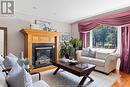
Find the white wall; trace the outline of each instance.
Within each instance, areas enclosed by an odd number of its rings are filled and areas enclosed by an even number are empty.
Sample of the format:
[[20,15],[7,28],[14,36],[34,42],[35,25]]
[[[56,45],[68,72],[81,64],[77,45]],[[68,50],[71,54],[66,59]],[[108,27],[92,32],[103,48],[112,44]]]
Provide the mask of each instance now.
[[75,38],[79,38],[78,25],[77,23],[73,23],[75,24],[71,24],[71,36]]
[[[5,18],[7,17],[3,18],[0,18],[0,26],[3,27],[7,27],[8,37],[8,42],[7,40],[8,44],[8,53],[10,52],[14,54],[19,57],[20,57],[20,51],[24,49],[24,37],[19,31],[23,28],[29,27],[29,23],[30,24],[33,22],[31,21],[38,18],[36,17],[37,18],[33,17],[32,18],[31,20],[30,20],[26,18],[30,18],[29,17],[25,15],[25,17],[23,18],[16,17],[12,18]],[[62,23],[53,21],[51,21],[53,25],[54,28],[57,29],[58,32],[66,32],[71,33],[71,25],[66,23]],[[45,19],[40,19],[43,20]],[[48,21],[50,21],[49,19]]]

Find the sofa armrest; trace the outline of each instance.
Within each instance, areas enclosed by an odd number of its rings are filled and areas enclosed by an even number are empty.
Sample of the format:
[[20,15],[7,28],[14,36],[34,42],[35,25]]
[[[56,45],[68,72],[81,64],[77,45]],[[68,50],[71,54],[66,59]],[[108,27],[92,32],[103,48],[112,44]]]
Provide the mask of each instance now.
[[77,58],[78,60],[81,56],[82,50],[77,50],[76,53]]
[[112,54],[108,55],[105,61],[105,68],[107,72],[111,72],[109,71],[116,69],[117,61],[118,58],[117,57],[115,54]]
[[106,58],[105,62],[106,61],[112,61],[117,60],[117,56],[114,54],[109,54]]

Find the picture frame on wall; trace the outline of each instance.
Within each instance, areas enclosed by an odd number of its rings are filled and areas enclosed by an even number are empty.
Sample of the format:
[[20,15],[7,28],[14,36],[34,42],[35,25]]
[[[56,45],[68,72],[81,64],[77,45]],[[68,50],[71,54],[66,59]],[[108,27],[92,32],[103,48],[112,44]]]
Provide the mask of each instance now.
[[64,33],[59,37],[61,39],[59,40],[61,43],[65,41],[68,42],[70,41],[71,37],[70,33],[66,33],[68,32]]

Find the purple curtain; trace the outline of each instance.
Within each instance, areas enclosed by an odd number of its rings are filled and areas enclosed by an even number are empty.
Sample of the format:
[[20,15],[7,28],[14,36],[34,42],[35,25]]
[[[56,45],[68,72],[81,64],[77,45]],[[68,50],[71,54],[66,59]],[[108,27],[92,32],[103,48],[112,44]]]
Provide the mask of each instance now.
[[122,49],[123,47],[122,51],[122,55],[121,59],[120,70],[126,72],[126,73],[130,73],[130,26],[125,26],[124,28],[123,26],[121,31],[122,37]]
[[87,48],[88,46],[88,33],[86,32],[84,33],[80,33],[80,38],[82,42],[82,46],[83,48]]
[[84,22],[82,22],[78,24],[79,30],[79,32],[84,32],[89,31],[93,29],[100,24],[106,24],[114,26],[118,26],[128,24],[130,23],[130,10],[128,11],[116,14],[111,15],[106,17],[96,19]]

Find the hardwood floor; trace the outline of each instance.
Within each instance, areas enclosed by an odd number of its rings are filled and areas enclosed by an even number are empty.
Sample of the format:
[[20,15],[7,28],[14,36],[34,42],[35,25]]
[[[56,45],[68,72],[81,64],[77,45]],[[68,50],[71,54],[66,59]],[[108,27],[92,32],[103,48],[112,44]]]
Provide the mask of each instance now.
[[121,72],[118,70],[116,72],[119,76],[120,74],[120,79],[115,82],[112,86],[113,87],[130,87],[130,74],[128,74]]

